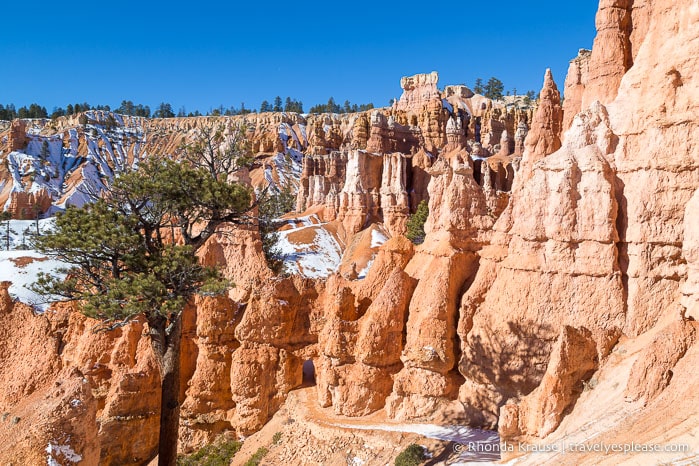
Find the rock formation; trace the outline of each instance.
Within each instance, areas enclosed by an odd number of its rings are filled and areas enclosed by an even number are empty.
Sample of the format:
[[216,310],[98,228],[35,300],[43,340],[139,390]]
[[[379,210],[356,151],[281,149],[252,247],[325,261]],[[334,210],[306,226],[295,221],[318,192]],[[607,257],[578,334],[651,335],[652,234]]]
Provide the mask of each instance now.
[[8,138],[8,152],[10,152],[22,149],[26,146],[27,141],[26,138],[26,123],[22,120],[17,119],[13,121],[10,128]]
[[524,173],[524,179],[526,179],[531,166],[541,158],[558,150],[561,146],[561,128],[563,117],[563,112],[561,106],[560,94],[554,81],[550,68],[545,73],[543,88],[540,93],[540,99],[539,106],[533,119],[525,143],[525,149],[529,155],[523,159]]
[[564,117],[562,125],[563,132],[567,131],[570,127],[575,116],[582,110],[583,98],[585,87],[589,80],[589,70],[591,51],[586,49],[580,49],[577,57],[571,60],[565,81],[564,90],[565,100],[563,104],[563,111]]
[[[18,455],[25,454],[31,459],[40,451],[43,459],[49,444],[54,445],[55,461],[66,461],[60,455],[69,451],[58,447],[66,444],[75,455],[112,464],[139,464],[152,456],[157,443],[159,419],[159,373],[147,338],[142,338],[144,324],[136,322],[121,330],[93,334],[90,330],[97,323],[67,308],[44,315],[35,315],[28,306],[13,303],[8,299],[6,284],[0,290],[0,315],[2,319],[2,379],[3,393],[0,410],[37,427],[21,429],[23,436],[17,436],[18,429],[8,422],[0,424],[0,436],[17,439],[18,444],[2,442],[0,457],[5,462],[17,461]],[[132,440],[123,444],[124,436]],[[45,408],[37,411],[38,404]]]
[[[616,363],[607,350],[621,332],[641,347],[629,369],[628,384],[623,392],[628,402],[636,400],[650,407],[663,400],[664,391],[673,391],[672,379],[683,378],[684,359],[692,360],[696,330],[693,321],[687,319],[688,306],[694,306],[693,292],[682,294],[679,284],[684,281],[687,290],[693,289],[688,265],[693,263],[694,220],[684,214],[696,189],[698,168],[695,147],[686,139],[687,131],[696,131],[696,120],[684,117],[697,109],[690,96],[697,93],[696,83],[690,86],[685,78],[699,68],[696,58],[697,46],[689,37],[696,37],[697,10],[689,2],[667,3],[666,10],[643,1],[631,9],[631,2],[602,2],[598,16],[599,32],[590,58],[588,80],[584,85],[581,112],[572,121],[561,149],[534,164],[532,178],[518,178],[526,186],[536,183],[537,172],[545,171],[563,154],[572,150],[576,157],[595,154],[597,169],[608,175],[594,176],[598,184],[603,177],[606,181],[593,190],[584,182],[586,170],[580,166],[580,174],[567,176],[584,190],[574,197],[576,207],[568,206],[566,212],[581,209],[580,203],[598,196],[606,200],[584,208],[586,212],[606,213],[606,219],[591,220],[585,230],[599,233],[595,252],[586,260],[608,264],[606,271],[599,269],[588,280],[600,281],[597,286],[605,289],[605,296],[597,296],[581,309],[594,309],[597,321],[571,322],[572,327],[590,329],[595,340],[601,368]],[[558,427],[559,409],[547,409],[538,400],[559,400],[566,390],[553,389],[549,376],[551,359],[545,375],[534,380],[538,386],[532,394],[503,406],[500,433],[506,438],[512,435],[546,435]],[[559,292],[551,290],[550,300],[541,311],[550,317],[574,308],[582,289],[579,284],[564,303],[556,304],[555,299]],[[576,246],[576,264],[582,265],[580,251],[594,244],[589,238]],[[532,295],[531,277],[526,291],[507,289],[513,296]],[[516,261],[531,268],[537,261],[533,255]],[[541,231],[529,237],[553,238],[559,233]],[[500,266],[506,266],[516,241],[513,236],[509,242],[510,253]],[[530,200],[530,206],[556,205],[559,201],[545,203]],[[495,228],[506,226],[509,209]],[[562,215],[548,225],[561,225],[567,215]],[[565,269],[563,261],[556,264],[557,276]],[[519,196],[513,192],[512,204],[516,210]],[[489,271],[497,274],[493,288],[502,275],[502,270]],[[621,438],[600,428],[608,438]],[[591,264],[585,267],[587,275],[596,269]],[[555,286],[558,277],[551,277],[549,286]],[[587,416],[574,409],[571,416]],[[629,20],[629,14],[640,19],[638,23]],[[651,21],[648,15],[651,8],[656,15]],[[532,304],[521,303],[521,307],[532,309]],[[553,263],[553,256],[547,254],[547,263]],[[681,402],[689,414],[693,408]],[[581,292],[586,297],[593,296],[594,292]],[[622,402],[620,412],[629,411]],[[677,31],[669,37],[662,32]],[[644,422],[641,414],[634,422]],[[674,147],[669,152],[660,147]],[[559,317],[548,322],[561,322]]]
[[440,98],[440,94],[437,89],[438,75],[436,71],[429,74],[420,74],[408,77],[403,77],[400,82],[403,93],[395,105],[396,110],[408,111],[421,108],[433,100]]
[[501,408],[499,426],[499,430],[503,436],[509,438],[525,435],[544,437],[552,432],[559,424],[565,410],[582,390],[582,383],[588,380],[598,367],[598,355],[596,345],[590,331],[584,328],[578,329],[564,325],[552,349],[546,371],[538,387],[524,398],[519,404],[507,404]]
[[585,109],[596,99],[606,104],[614,100],[622,78],[633,63],[632,48],[630,40],[633,26],[632,14],[631,14],[634,2],[630,0],[601,0],[595,21],[597,32],[588,64],[588,79],[584,87],[588,90],[583,96],[581,109]]

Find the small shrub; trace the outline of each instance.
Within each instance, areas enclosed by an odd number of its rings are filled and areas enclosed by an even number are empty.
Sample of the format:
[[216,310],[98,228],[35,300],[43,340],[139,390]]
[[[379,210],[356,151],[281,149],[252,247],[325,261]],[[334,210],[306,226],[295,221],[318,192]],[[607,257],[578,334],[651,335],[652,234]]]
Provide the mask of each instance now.
[[215,443],[204,446],[199,450],[187,456],[179,457],[177,461],[177,466],[228,466],[231,460],[240,449],[243,443],[233,440],[227,440],[220,438]]
[[274,445],[278,444],[281,440],[282,435],[281,432],[276,432],[273,436],[272,441]]
[[424,451],[422,447],[416,444],[411,444],[402,452],[396,457],[395,462],[395,466],[417,466],[421,464],[425,459]]
[[246,462],[243,466],[258,466],[269,451],[266,447],[260,447]]
[[424,243],[425,235],[424,225],[427,219],[429,213],[429,209],[426,201],[422,200],[419,204],[414,214],[410,216],[406,226],[407,228],[406,237],[415,244],[419,244]]

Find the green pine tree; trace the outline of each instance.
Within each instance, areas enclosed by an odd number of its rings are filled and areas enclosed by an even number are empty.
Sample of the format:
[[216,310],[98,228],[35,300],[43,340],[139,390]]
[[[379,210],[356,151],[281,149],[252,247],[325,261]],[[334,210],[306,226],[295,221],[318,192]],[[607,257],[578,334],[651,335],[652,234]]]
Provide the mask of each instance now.
[[277,275],[283,270],[283,259],[281,256],[281,251],[278,246],[279,236],[278,229],[283,222],[279,220],[281,216],[294,210],[295,206],[295,197],[288,186],[281,189],[270,186],[260,194],[258,200],[259,222],[259,226],[262,243],[263,252],[268,265]]
[[10,221],[12,217],[11,213],[7,211],[2,211],[0,214],[0,222],[5,222],[5,249],[9,252],[10,244],[10,235],[11,231],[10,226],[11,222]]
[[[173,465],[176,457],[179,420],[179,351],[181,336],[181,315],[184,307],[194,295],[222,293],[229,285],[217,270],[200,264],[195,252],[225,223],[244,223],[251,206],[251,193],[248,187],[226,181],[238,166],[227,159],[237,160],[244,146],[242,142],[229,151],[213,151],[211,157],[221,157],[227,160],[209,160],[200,165],[187,162],[197,157],[186,149],[182,163],[154,157],[142,163],[137,171],[127,172],[115,179],[108,191],[97,201],[82,208],[71,207],[57,217],[53,231],[35,239],[39,250],[68,264],[66,280],[41,274],[32,288],[45,295],[76,302],[84,313],[101,321],[100,329],[110,329],[125,325],[138,315],[143,315],[149,324],[152,346],[161,359],[163,377],[160,427],[159,464]],[[172,239],[177,231],[181,240],[174,244]]]
[[502,99],[503,95],[504,87],[503,83],[497,78],[491,77],[488,81],[485,87],[485,91],[484,95],[489,98],[494,100],[498,99]]
[[39,156],[42,160],[46,160],[49,158],[50,154],[49,144],[47,139],[43,139],[42,145]]
[[428,217],[429,211],[427,202],[423,199],[418,205],[415,213],[411,215],[407,223],[407,228],[406,237],[415,244],[419,244],[424,243],[425,235],[424,225]]

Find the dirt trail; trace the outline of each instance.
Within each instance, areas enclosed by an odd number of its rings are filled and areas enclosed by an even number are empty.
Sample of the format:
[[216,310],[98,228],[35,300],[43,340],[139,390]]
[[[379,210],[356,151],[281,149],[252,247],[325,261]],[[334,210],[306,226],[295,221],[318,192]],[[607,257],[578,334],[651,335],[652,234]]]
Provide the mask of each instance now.
[[[454,443],[464,443],[477,437],[481,440],[489,436],[481,431],[462,428],[447,429],[427,424],[409,424],[387,420],[383,409],[360,419],[334,414],[331,408],[322,408],[318,405],[316,387],[309,384],[290,393],[284,405],[263,429],[245,440],[243,447],[233,460],[232,465],[243,465],[261,446],[270,450],[261,464],[268,465],[341,465],[363,466],[393,464],[395,457],[411,443],[421,444],[432,458],[427,464],[467,464],[468,456],[459,457],[454,451]],[[481,456],[479,464],[488,464],[495,458]],[[273,439],[276,432],[281,433],[281,440],[275,445]],[[490,433],[490,439],[496,438]]]

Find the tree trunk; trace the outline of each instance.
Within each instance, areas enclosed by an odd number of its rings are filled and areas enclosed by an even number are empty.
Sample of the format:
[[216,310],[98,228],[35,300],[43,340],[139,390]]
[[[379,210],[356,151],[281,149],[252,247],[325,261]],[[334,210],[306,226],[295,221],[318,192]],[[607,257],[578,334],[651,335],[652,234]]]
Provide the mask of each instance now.
[[160,428],[159,435],[158,466],[176,466],[179,423],[179,409],[180,348],[181,334],[181,312],[175,319],[169,334],[165,330],[165,319],[155,324],[156,337],[153,341],[153,345],[162,357],[162,372]]

